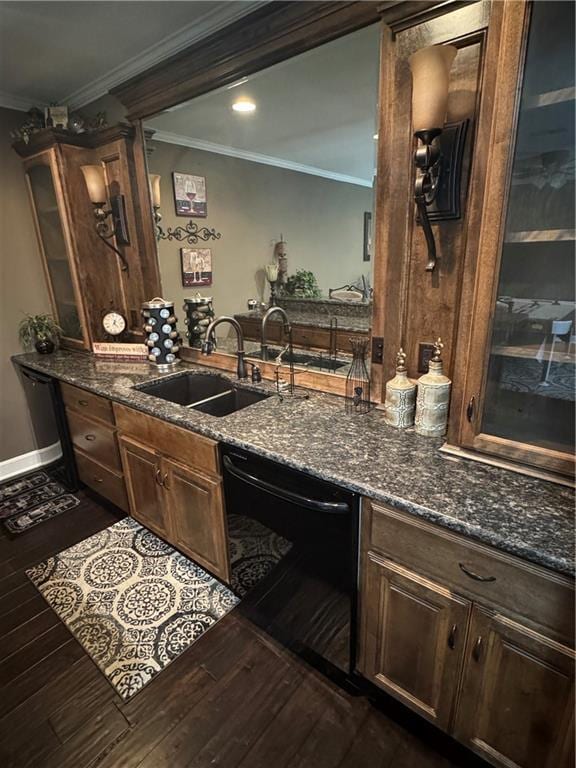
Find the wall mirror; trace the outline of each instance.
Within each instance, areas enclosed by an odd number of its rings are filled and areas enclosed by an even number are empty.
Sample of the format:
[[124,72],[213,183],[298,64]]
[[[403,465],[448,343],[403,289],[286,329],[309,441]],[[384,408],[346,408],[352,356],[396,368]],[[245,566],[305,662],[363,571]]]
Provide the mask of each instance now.
[[[243,328],[247,358],[290,361],[285,323],[279,311],[267,320],[263,350],[262,319],[272,302],[284,310],[292,327],[292,354],[295,367],[345,376],[350,366],[351,336],[370,337],[373,260],[373,197],[376,161],[380,27],[376,23],[145,120],[145,128],[154,132],[147,145],[148,167],[159,226],[158,255],[164,295],[175,300],[182,322],[189,308],[183,343],[199,349],[211,314],[234,316]],[[229,326],[218,327],[218,352],[234,354],[237,339]]]

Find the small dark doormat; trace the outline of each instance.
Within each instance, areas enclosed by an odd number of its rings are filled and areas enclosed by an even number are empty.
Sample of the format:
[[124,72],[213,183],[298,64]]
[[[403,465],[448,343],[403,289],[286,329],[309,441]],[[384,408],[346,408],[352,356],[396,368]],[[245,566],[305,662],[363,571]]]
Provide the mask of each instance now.
[[79,505],[80,501],[74,496],[68,493],[65,487],[51,478],[48,472],[39,471],[23,477],[17,478],[0,485],[0,519],[11,533],[21,533],[40,523]]
[[237,604],[238,598],[222,583],[132,519],[128,517],[27,571],[27,575],[92,658],[122,698],[128,700]]

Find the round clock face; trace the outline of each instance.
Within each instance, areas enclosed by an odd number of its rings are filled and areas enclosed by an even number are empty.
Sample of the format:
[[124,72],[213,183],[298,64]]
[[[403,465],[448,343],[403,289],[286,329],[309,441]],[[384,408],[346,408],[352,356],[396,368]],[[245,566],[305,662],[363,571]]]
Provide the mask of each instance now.
[[114,336],[119,335],[124,332],[127,326],[125,318],[118,312],[114,311],[110,311],[105,314],[102,319],[102,325],[107,334]]

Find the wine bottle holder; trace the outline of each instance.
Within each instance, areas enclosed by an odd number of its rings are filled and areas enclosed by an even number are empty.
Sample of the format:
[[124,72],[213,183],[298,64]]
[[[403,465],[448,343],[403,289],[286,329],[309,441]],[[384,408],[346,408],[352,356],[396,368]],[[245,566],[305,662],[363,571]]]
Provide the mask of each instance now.
[[184,309],[186,313],[185,323],[187,327],[186,333],[190,347],[201,348],[202,343],[205,339],[208,326],[215,316],[212,297],[204,297],[197,293],[194,297],[184,299]]

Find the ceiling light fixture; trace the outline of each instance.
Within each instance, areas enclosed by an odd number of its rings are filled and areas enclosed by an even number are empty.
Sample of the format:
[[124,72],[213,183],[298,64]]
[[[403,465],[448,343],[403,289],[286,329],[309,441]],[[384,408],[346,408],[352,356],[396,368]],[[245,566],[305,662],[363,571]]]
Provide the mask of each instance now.
[[256,109],[256,104],[252,101],[248,99],[243,98],[238,100],[232,104],[232,109],[237,112],[246,114],[254,112]]

